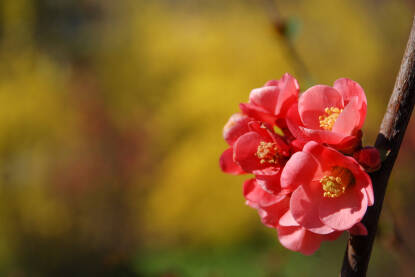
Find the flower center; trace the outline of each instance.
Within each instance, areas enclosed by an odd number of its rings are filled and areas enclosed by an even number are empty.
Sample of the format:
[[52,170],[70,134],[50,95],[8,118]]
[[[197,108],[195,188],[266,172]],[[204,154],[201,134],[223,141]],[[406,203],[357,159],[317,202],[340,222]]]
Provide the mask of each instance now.
[[276,164],[278,163],[280,158],[281,158],[279,153],[278,152],[278,148],[276,144],[276,143],[271,142],[267,142],[261,141],[257,149],[256,156],[260,159],[260,163],[262,164],[267,162],[268,163],[272,163]]
[[320,127],[321,127],[326,130],[332,130],[333,127],[338,117],[343,110],[336,107],[326,107],[325,109],[325,113],[328,115],[323,115],[319,116]]
[[323,194],[324,197],[336,198],[344,194],[348,186],[353,184],[355,182],[354,177],[350,170],[345,168],[336,166],[331,169],[330,175],[326,175],[322,178],[320,180],[324,193]]

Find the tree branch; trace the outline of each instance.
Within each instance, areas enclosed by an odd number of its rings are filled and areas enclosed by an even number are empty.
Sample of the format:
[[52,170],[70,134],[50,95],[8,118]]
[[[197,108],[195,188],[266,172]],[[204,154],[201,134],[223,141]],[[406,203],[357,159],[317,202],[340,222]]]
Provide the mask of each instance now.
[[390,175],[397,156],[414,106],[415,98],[415,19],[414,19],[407,46],[390,100],[380,128],[378,136],[375,145],[385,157],[379,170],[371,174],[375,197],[375,206],[369,207],[362,222],[368,229],[368,236],[355,236],[351,235],[346,249],[341,272],[341,277],[349,277],[366,276],[367,269],[382,207],[387,184]]

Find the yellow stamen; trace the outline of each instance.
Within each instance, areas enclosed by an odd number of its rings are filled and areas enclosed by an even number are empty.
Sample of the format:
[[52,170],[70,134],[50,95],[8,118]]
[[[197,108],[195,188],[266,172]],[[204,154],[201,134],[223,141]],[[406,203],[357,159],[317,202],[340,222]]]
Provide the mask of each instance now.
[[346,189],[355,182],[354,177],[350,170],[345,168],[336,166],[331,169],[330,175],[326,175],[320,179],[320,182],[324,191],[323,196],[326,197],[335,198],[340,196],[345,193]]
[[333,127],[338,117],[343,110],[336,107],[326,107],[325,109],[325,113],[328,115],[323,115],[319,116],[320,127],[321,127],[326,130],[332,130]]
[[255,155],[260,159],[260,163],[262,164],[267,162],[268,163],[272,163],[277,164],[281,158],[279,153],[278,152],[278,148],[276,144],[272,142],[267,142],[261,141],[257,149],[257,153]]

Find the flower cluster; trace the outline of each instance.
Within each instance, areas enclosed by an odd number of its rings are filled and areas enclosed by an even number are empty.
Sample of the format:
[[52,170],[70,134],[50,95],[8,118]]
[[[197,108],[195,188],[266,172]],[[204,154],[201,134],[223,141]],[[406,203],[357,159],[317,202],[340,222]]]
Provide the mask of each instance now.
[[269,81],[262,87],[251,91],[248,103],[240,103],[241,113],[232,115],[223,130],[223,137],[229,145],[220,158],[221,169],[227,173],[237,175],[249,173],[255,177],[244,182],[243,192],[247,205],[257,210],[263,223],[267,226],[277,230],[279,240],[286,248],[309,255],[315,252],[323,241],[337,239],[345,230],[357,235],[366,235],[367,231],[361,221],[368,207],[374,204],[374,197],[371,179],[366,172],[379,169],[380,162],[379,152],[373,147],[361,147],[362,130],[367,108],[367,101],[363,90],[358,83],[345,78],[335,81],[333,87],[322,85],[313,86],[300,95],[298,81],[287,73],[280,80]]

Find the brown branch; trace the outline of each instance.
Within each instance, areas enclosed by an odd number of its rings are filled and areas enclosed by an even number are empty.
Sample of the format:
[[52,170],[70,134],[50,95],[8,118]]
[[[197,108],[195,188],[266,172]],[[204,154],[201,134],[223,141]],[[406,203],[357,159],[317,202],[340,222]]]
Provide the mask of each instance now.
[[368,208],[367,212],[362,222],[368,228],[368,236],[351,236],[348,242],[341,272],[341,276],[345,277],[366,276],[367,269],[374,240],[388,180],[399,151],[414,105],[415,99],[415,19],[414,19],[407,46],[396,81],[393,92],[390,98],[386,113],[385,113],[375,145],[385,156],[380,170],[371,174],[375,196],[375,202],[374,206]]

